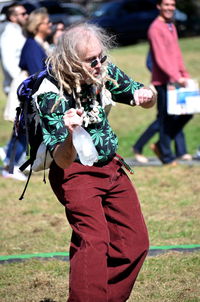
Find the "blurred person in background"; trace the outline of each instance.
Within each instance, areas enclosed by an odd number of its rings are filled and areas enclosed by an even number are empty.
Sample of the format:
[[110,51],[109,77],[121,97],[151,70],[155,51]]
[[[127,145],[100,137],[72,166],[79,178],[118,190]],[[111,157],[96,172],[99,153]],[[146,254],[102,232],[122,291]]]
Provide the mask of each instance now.
[[[157,0],[157,7],[160,13],[151,25],[148,32],[148,37],[150,44],[151,64],[146,65],[152,67],[152,82],[158,94],[158,98],[157,107],[158,111],[157,120],[154,121],[141,136],[133,146],[133,150],[137,160],[144,163],[148,161],[148,159],[142,155],[142,150],[147,141],[158,131],[159,133],[159,140],[156,144],[152,144],[151,148],[164,164],[171,164],[176,165],[175,159],[178,158],[184,160],[191,160],[192,156],[186,152],[187,150],[183,128],[188,121],[192,118],[192,115],[184,115],[180,116],[176,115],[169,115],[167,112],[167,85],[176,83],[183,87],[187,86],[187,80],[190,76],[185,67],[183,61],[180,48],[178,42],[178,37],[176,28],[173,22],[176,5],[175,0]],[[173,139],[175,142],[175,153],[174,155],[171,149],[171,143]]]
[[[4,113],[4,119],[13,122],[15,117],[16,112],[16,108],[18,105],[17,93],[16,92],[18,85],[22,80],[20,73],[22,72],[19,66],[19,62],[22,49],[26,40],[23,32],[23,28],[27,22],[28,18],[27,12],[24,6],[18,3],[14,3],[5,8],[7,21],[8,21],[2,34],[0,40],[0,51],[2,68],[4,76],[3,87],[5,93],[7,97],[7,101]],[[17,145],[16,152],[16,162],[18,162],[23,155],[25,146],[25,141],[21,140]],[[6,166],[6,152],[13,144],[13,137],[6,146],[0,148],[0,157]],[[14,178],[21,180],[25,180],[26,178],[24,174],[20,172],[17,165],[14,169],[13,179]],[[6,177],[8,173],[3,170],[2,175]]]
[[0,50],[2,67],[4,75],[3,87],[6,95],[9,93],[12,80],[18,76],[21,70],[19,66],[19,61],[21,53],[22,48],[26,40],[26,38],[23,32],[23,28],[28,20],[28,15],[26,9],[20,4],[13,4],[8,6],[6,10],[6,17],[8,21],[2,34],[0,40]]
[[28,37],[23,47],[20,58],[19,67],[29,75],[33,74],[42,70],[45,68],[45,61],[50,50],[50,46],[47,41],[47,37],[52,33],[52,24],[49,18],[48,12],[47,12],[46,8],[40,8],[35,10],[30,14],[29,19],[25,28]]
[[[32,74],[40,71],[45,68],[45,62],[49,49],[49,45],[46,41],[48,35],[51,34],[51,23],[49,19],[49,16],[45,8],[41,8],[33,11],[30,15],[26,25],[24,29],[27,36],[27,39],[22,49],[20,59],[19,66],[23,73],[25,73],[27,77]],[[15,143],[18,145],[24,142],[23,147],[21,151],[23,154],[26,150],[26,138],[24,134],[21,134],[16,138],[15,134],[13,134],[12,140],[8,147],[6,154],[6,157],[4,161],[4,168],[2,171],[2,176],[6,178],[14,178],[19,180],[23,180],[22,172],[16,173],[17,168],[19,159],[17,152],[14,160],[14,173],[9,173],[9,167],[11,159],[12,153]],[[24,174],[24,180],[27,178]]]
[[65,29],[65,25],[62,21],[58,21],[58,22],[52,24],[52,32],[48,37],[47,41],[48,41],[52,49],[55,45],[57,45],[58,42]]
[[[141,135],[134,144],[133,146],[133,150],[135,157],[136,160],[141,163],[148,163],[149,159],[145,156],[141,153],[143,153],[143,149],[144,147],[148,142],[155,134],[159,133],[160,128],[158,114],[157,114],[156,118]],[[175,137],[174,138],[174,143],[176,159],[177,158],[188,161],[192,159],[190,155],[186,153],[187,151],[186,145],[185,138],[183,131],[179,131]],[[146,62],[146,66],[149,71],[152,72],[152,64],[153,66],[152,59],[152,55],[150,50],[149,50],[147,55]],[[156,94],[155,88],[152,84],[150,86],[155,92]],[[150,148],[152,147],[151,145]]]

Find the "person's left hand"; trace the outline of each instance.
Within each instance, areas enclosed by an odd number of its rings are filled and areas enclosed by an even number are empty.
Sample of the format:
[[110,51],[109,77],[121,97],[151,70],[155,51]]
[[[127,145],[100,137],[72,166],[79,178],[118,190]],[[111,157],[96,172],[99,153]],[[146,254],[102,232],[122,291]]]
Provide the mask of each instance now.
[[156,96],[154,92],[150,88],[146,87],[142,87],[134,92],[134,96],[135,104],[142,107],[147,108],[151,107],[155,104],[156,98]]

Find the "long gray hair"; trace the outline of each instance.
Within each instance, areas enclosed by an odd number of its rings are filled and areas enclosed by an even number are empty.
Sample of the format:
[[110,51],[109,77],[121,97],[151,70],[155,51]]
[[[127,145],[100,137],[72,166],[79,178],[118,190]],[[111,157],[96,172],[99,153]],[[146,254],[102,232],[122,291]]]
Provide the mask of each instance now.
[[108,50],[113,47],[114,43],[114,38],[109,36],[104,30],[100,28],[95,25],[87,23],[82,23],[77,25],[74,25],[65,30],[58,43],[49,57],[48,56],[47,62],[48,70],[58,82],[60,89],[60,93],[63,94],[63,90],[67,90],[66,91],[71,94],[74,90],[77,93],[79,93],[81,89],[81,82],[83,79],[83,75],[85,75],[89,78],[91,82],[102,86],[108,78],[107,79],[106,64],[102,68],[102,78],[101,80],[94,77],[84,67],[78,55],[77,50],[77,45],[82,41],[89,41],[92,36],[97,38],[101,46],[103,54],[107,54]]

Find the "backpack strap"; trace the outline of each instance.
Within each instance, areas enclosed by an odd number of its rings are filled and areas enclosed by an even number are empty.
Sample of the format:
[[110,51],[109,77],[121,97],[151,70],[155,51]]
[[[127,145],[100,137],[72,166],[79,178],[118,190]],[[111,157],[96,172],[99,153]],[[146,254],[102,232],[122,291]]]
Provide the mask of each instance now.
[[28,105],[27,103],[29,102],[25,102],[24,105],[24,117],[25,127],[26,143],[26,155],[30,154],[29,153],[29,143],[28,145],[29,140],[28,125],[27,117],[28,109]]
[[47,154],[48,151],[46,147],[44,162],[44,168],[43,172],[44,171],[43,177],[43,181],[46,185],[46,176],[45,172],[46,168]]
[[[27,95],[26,93],[26,89],[24,92],[23,89],[25,88],[22,81],[22,83],[17,90],[18,97],[20,101],[24,104],[23,108],[23,112],[24,116],[23,115],[25,125],[26,143],[26,154],[29,155],[29,142],[28,121],[28,108],[30,100],[30,99],[35,92],[36,92],[40,85],[43,80],[46,76],[47,75],[45,71],[41,71],[43,72],[38,72],[29,77],[30,78],[31,78],[32,84],[33,85],[28,87],[29,91]],[[28,160],[19,167],[20,171],[24,171],[30,164],[30,169],[26,183],[23,191],[20,197],[19,196],[19,200],[23,199],[29,183],[32,173],[32,171],[33,159],[29,158]],[[44,175],[44,179],[43,180],[45,184],[46,182],[45,177],[45,173]],[[46,158],[45,156],[45,160],[46,162]]]
[[13,138],[14,143],[10,157],[10,159],[8,169],[10,174],[13,174],[14,169],[14,165],[16,153],[17,143],[18,143],[19,127],[19,119],[21,111],[21,108],[19,107],[16,108],[16,114],[13,129],[11,136],[11,140]]
[[13,146],[11,154],[9,163],[8,168],[9,174],[13,174],[14,169],[14,165],[16,153],[17,145],[18,141],[18,137],[13,130],[11,138],[13,138]]
[[31,162],[30,158],[26,161],[19,167],[20,171],[24,171],[30,164],[31,166]]
[[32,167],[31,167],[29,172],[27,180],[23,191],[20,197],[19,196],[19,200],[22,200],[24,197],[27,187],[29,183],[30,178],[32,174]]

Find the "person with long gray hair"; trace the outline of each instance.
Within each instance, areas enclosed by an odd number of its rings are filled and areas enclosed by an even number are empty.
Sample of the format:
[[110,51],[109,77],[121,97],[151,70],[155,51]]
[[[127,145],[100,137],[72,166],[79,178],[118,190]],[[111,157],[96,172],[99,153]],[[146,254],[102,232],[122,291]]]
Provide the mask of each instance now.
[[[49,178],[52,189],[58,199],[65,208],[67,218],[73,230],[71,239],[70,252],[70,262],[69,293],[68,302],[76,301],[117,302],[126,301],[130,295],[135,281],[147,254],[149,245],[148,235],[135,188],[125,172],[123,168],[127,168],[131,172],[130,168],[125,162],[121,156],[117,154],[118,140],[110,126],[107,118],[106,107],[114,101],[132,106],[136,105],[145,108],[151,108],[155,103],[155,96],[151,89],[145,88],[142,84],[131,79],[108,59],[108,51],[112,46],[112,37],[108,36],[102,29],[94,25],[85,23],[76,25],[65,30],[53,52],[48,58],[46,76],[34,96],[37,100],[37,104],[42,122],[43,140],[53,158],[49,171]],[[83,163],[74,145],[74,134],[77,127],[81,127],[90,136],[99,156],[89,165]],[[82,145],[82,151],[86,150],[86,145]]]

